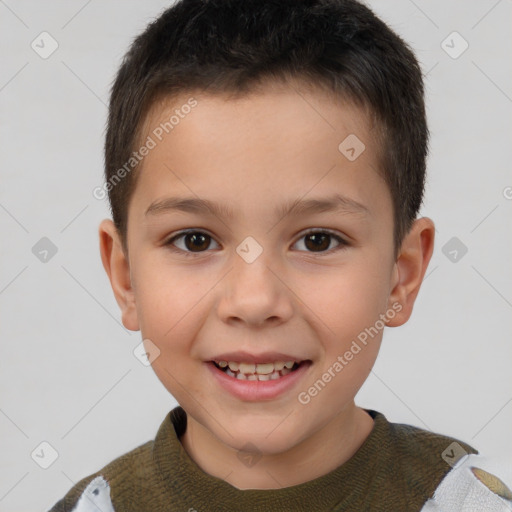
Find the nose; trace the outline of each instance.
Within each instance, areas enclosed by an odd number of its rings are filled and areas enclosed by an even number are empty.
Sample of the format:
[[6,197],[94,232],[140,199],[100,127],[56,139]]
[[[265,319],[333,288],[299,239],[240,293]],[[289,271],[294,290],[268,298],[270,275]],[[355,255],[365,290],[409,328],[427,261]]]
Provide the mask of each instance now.
[[272,258],[263,251],[251,264],[235,253],[233,259],[233,266],[231,270],[221,282],[221,297],[218,304],[218,315],[223,322],[234,325],[238,323],[253,327],[276,326],[288,321],[293,314],[292,292],[288,286],[283,272]]

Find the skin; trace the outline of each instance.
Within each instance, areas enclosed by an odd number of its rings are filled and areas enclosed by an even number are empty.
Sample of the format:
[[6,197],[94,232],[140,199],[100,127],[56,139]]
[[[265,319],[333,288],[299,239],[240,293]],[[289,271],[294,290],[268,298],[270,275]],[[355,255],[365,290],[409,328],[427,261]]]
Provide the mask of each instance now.
[[[428,218],[417,219],[404,240],[397,260],[393,258],[393,218],[390,192],[379,174],[379,148],[365,112],[347,102],[335,102],[326,92],[299,85],[271,85],[238,99],[195,93],[198,104],[144,159],[128,213],[128,255],[123,252],[121,240],[111,220],[105,218],[99,226],[101,258],[122,313],[123,326],[140,333],[161,351],[151,365],[161,381],[188,414],[188,428],[180,440],[188,454],[202,470],[240,489],[272,489],[300,484],[326,474],[351,458],[371,432],[374,420],[353,399],[373,368],[381,343],[383,329],[307,404],[300,403],[297,396],[312,386],[351,345],[358,335],[385,314],[387,327],[402,325],[408,320],[433,251],[434,223]],[[312,366],[293,389],[272,400],[246,401],[234,397],[218,385],[204,362],[223,352],[237,350],[259,353],[273,350],[312,360]],[[300,215],[293,212],[275,218],[273,209],[293,199],[330,196],[335,191],[363,204],[369,212],[328,212]],[[145,215],[150,203],[170,196],[197,197],[218,202],[235,210],[234,218],[174,211]],[[146,120],[144,137],[188,100],[190,94],[154,106]],[[355,134],[367,147],[355,161],[349,161],[337,148],[349,134]],[[250,265],[235,250],[247,236],[252,236],[264,250]],[[317,250],[311,242],[308,230],[328,228],[348,243],[343,246],[332,236]],[[194,229],[212,237],[203,240],[199,250],[185,236],[166,246],[166,242],[182,229]],[[251,442],[260,459],[249,468],[236,455]],[[385,313],[400,304],[392,319]]]

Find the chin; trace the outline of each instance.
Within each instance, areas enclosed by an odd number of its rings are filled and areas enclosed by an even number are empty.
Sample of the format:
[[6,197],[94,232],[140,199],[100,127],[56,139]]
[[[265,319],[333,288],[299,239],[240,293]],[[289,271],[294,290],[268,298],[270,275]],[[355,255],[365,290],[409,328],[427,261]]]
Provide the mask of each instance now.
[[238,451],[254,451],[263,454],[274,455],[282,453],[294,447],[294,446],[301,441],[293,425],[284,426],[280,427],[275,421],[266,421],[263,420],[251,422],[250,426],[244,422],[238,427],[234,425],[228,430],[229,434],[222,430],[218,432],[220,440],[225,444]]

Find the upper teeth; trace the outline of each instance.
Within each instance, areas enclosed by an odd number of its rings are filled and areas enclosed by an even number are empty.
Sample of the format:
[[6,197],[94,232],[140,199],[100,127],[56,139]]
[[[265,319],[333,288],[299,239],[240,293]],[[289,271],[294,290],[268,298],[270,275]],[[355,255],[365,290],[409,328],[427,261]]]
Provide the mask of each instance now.
[[258,364],[250,363],[228,361],[219,361],[218,365],[224,369],[227,365],[232,372],[238,371],[244,374],[253,374],[255,373],[264,375],[271,374],[275,371],[283,370],[283,368],[291,369],[296,361],[281,362],[259,363]]

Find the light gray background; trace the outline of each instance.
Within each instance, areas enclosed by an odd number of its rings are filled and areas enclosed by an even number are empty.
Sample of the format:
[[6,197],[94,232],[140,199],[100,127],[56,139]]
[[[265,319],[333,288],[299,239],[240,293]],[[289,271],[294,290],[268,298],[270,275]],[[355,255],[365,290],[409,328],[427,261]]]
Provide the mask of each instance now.
[[[103,139],[110,83],[131,40],[170,2],[162,1],[28,1],[0,0],[2,63],[0,67],[1,159],[0,221],[2,237],[0,276],[1,339],[0,408],[0,511],[45,510],[65,494],[72,484],[129,450],[153,438],[166,413],[176,404],[151,371],[135,358],[132,351],[141,342],[140,333],[126,332],[99,256],[97,230],[100,220],[108,215],[107,202],[93,199],[92,188],[102,184]],[[427,75],[428,116],[432,135],[427,194],[423,212],[437,223],[436,249],[410,321],[403,327],[386,330],[380,357],[356,400],[359,406],[381,410],[391,421],[407,423],[456,437],[503,462],[508,482],[512,482],[512,321],[512,221],[511,128],[512,122],[511,1],[375,0],[368,4],[413,46]],[[60,46],[51,56],[43,60],[30,46],[43,30],[49,32]],[[44,264],[31,251],[42,237],[49,237],[58,252]],[[441,250],[455,236],[469,251],[454,263]],[[51,456],[43,441],[54,447],[59,457],[44,470],[30,457],[34,449],[38,463]],[[455,30],[470,44],[467,50],[455,59],[464,42],[451,34]],[[452,57],[440,45],[451,46]]]

